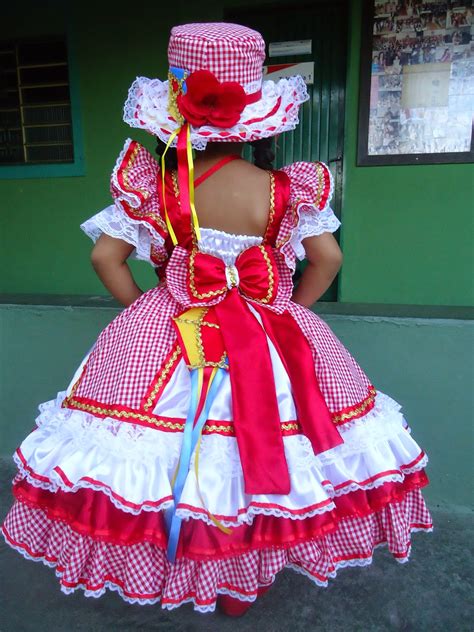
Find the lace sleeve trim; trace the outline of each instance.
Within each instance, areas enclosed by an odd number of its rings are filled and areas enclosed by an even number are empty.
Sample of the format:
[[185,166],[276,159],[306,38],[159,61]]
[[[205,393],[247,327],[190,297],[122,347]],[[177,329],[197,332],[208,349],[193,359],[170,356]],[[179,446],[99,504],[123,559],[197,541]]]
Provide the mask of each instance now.
[[301,241],[308,237],[317,236],[326,232],[334,232],[340,227],[340,223],[329,206],[334,192],[334,181],[331,173],[327,165],[321,162],[296,162],[282,169],[289,177],[291,184],[291,191],[287,213],[282,223],[277,241],[277,246],[284,257],[286,265],[294,272],[296,265],[296,259],[305,259],[305,252]]
[[[317,208],[313,207],[300,214],[298,209],[299,220],[297,225],[293,231],[289,241],[289,243],[296,257],[300,260],[305,259],[305,251],[302,243],[303,239],[314,236],[318,236],[326,232],[334,233],[342,224],[328,205],[324,210],[320,212]],[[306,208],[309,205],[305,204]]]
[[101,234],[106,234],[112,237],[120,239],[134,246],[135,249],[131,256],[136,259],[147,261],[156,267],[166,256],[166,251],[164,247],[164,239],[143,222],[131,218],[115,205],[111,205],[81,224],[81,229],[95,242]]

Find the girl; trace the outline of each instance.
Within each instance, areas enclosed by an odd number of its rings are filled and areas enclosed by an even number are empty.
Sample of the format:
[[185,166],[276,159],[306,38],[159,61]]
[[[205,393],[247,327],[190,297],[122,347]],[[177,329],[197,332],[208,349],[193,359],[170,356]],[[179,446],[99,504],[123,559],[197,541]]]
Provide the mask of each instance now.
[[[160,164],[139,144],[128,139],[113,171],[111,187],[114,203],[81,226],[96,241],[91,260],[106,288],[127,307],[101,334],[64,393],[40,407],[37,429],[24,440],[14,457],[20,471],[14,481],[15,502],[2,526],[6,541],[25,556],[55,567],[64,593],[82,588],[88,596],[99,596],[109,587],[129,602],[174,608],[190,600],[199,612],[214,611],[217,602],[226,614],[240,616],[273,582],[277,573],[288,566],[323,587],[340,567],[369,564],[375,547],[385,543],[399,562],[408,560],[412,530],[432,530],[431,519],[419,490],[428,482],[423,470],[428,458],[410,435],[397,403],[377,390],[328,327],[307,308],[327,289],[341,265],[342,256],[332,233],[340,226],[329,205],[333,190],[331,173],[323,163],[296,163],[277,171],[272,168],[271,138],[297,126],[299,105],[309,97],[301,77],[261,82],[266,47],[259,33],[235,24],[188,24],[172,29],[168,52],[170,69],[167,83],[140,77],[133,83],[125,107],[125,121],[160,138]],[[153,263],[162,282],[144,294],[132,278],[126,261],[132,255]],[[296,256],[310,261],[296,290],[291,286]],[[240,158],[244,141],[254,144],[255,165]]]

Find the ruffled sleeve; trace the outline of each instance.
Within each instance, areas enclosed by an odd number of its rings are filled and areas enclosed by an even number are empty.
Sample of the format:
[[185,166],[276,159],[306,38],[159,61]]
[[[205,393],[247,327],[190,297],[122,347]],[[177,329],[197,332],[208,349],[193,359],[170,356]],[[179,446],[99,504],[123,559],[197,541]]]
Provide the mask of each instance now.
[[161,266],[167,258],[165,242],[168,233],[165,222],[160,213],[160,204],[158,193],[159,166],[151,154],[138,142],[128,139],[118,158],[111,177],[111,192],[114,203],[81,224],[81,229],[95,242],[102,233],[121,239],[134,246],[135,249],[131,256],[135,258],[147,261],[155,267]]
[[321,162],[297,162],[281,169],[289,177],[290,185],[290,192],[287,212],[281,223],[277,243],[289,266],[294,269],[295,265],[295,258],[304,259],[305,253],[302,241],[308,237],[321,235],[325,232],[334,232],[340,227],[340,222],[335,215],[330,206],[334,188],[333,178],[327,165]]

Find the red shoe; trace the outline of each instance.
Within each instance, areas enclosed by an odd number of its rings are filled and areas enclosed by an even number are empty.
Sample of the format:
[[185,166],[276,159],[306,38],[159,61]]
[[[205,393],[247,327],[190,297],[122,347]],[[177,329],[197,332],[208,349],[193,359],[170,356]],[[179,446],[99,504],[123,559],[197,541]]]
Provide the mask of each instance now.
[[271,585],[259,587],[257,593],[258,597],[259,597],[265,594],[271,588],[272,584]]
[[252,602],[245,602],[227,595],[220,595],[217,600],[217,604],[219,609],[226,615],[232,617],[240,617],[245,614],[252,604]]

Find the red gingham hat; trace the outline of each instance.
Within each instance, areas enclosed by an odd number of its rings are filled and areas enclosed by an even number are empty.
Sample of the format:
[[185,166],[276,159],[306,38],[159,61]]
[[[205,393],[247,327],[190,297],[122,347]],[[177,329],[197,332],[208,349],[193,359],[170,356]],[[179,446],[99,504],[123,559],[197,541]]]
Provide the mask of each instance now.
[[295,128],[298,123],[298,112],[300,104],[308,99],[305,83],[299,75],[277,81],[262,81],[265,55],[265,42],[258,32],[240,25],[225,23],[197,23],[177,26],[172,29],[168,49],[169,70],[168,81],[138,77],[132,85],[124,109],[124,121],[133,127],[144,129],[166,142],[175,131],[187,120],[190,124],[192,145],[197,149],[204,149],[208,141],[236,141],[247,142],[278,134]]

